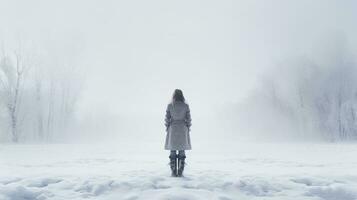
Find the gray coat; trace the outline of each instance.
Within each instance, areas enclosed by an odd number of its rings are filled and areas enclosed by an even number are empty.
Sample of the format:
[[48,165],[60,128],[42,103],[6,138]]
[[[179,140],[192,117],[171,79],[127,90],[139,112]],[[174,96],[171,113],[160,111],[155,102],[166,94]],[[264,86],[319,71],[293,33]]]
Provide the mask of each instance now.
[[168,104],[166,111],[165,125],[167,134],[166,133],[165,150],[191,150],[190,131],[191,121],[190,110],[188,104],[179,101],[172,103]]

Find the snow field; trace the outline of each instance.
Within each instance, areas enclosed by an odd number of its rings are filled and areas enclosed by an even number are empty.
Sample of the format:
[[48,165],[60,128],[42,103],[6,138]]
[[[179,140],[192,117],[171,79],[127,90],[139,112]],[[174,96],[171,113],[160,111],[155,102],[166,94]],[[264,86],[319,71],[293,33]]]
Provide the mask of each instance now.
[[0,147],[0,200],[59,200],[63,199],[136,200],[152,199],[163,200],[232,200],[236,199],[323,200],[357,200],[357,162],[353,159],[357,154],[357,148],[352,144],[243,144],[219,152],[212,149],[208,151],[203,148],[188,153],[187,166],[184,178],[171,178],[169,172],[167,152],[160,149],[153,149],[142,152],[125,147],[116,147],[105,145],[81,145],[69,144],[65,145],[4,145]]

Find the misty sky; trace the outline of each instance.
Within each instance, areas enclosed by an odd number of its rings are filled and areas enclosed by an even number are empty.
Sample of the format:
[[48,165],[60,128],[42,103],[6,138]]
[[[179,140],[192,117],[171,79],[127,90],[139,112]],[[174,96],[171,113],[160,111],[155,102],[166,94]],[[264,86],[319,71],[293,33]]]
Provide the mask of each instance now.
[[357,2],[352,0],[339,1],[319,0],[288,1],[284,0],[257,1],[170,1],[166,0],[158,1],[96,1],[90,0],[66,1],[33,1],[1,0],[0,9],[0,38],[7,43],[21,39],[38,41],[42,43],[65,43],[69,49],[73,45],[79,52],[78,63],[85,72],[85,86],[81,99],[80,115],[90,114],[101,116],[116,116],[131,119],[154,121],[161,127],[165,109],[175,88],[181,88],[191,106],[193,118],[198,124],[204,124],[207,117],[214,116],[220,108],[239,101],[248,95],[249,91],[255,87],[260,77],[275,61],[288,55],[311,54],[314,50],[314,45],[324,43],[336,35],[346,37],[352,45],[356,43]]

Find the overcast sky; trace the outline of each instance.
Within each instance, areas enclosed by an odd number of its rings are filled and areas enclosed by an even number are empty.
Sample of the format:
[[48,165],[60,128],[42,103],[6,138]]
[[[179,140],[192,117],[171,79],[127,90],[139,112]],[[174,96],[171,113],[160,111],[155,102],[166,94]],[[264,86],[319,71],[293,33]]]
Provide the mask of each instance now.
[[174,1],[170,0],[152,1],[85,0],[37,1],[0,0],[0,34],[2,41],[8,42],[20,39],[28,39],[48,43],[70,41],[75,46],[80,46],[80,54],[77,62],[86,72],[86,84],[82,95],[80,113],[84,115],[88,113],[124,117],[128,119],[148,120],[156,121],[161,126],[165,109],[175,88],[181,88],[191,106],[194,120],[204,125],[204,119],[213,115],[223,106],[239,101],[248,95],[250,90],[256,86],[260,76],[276,60],[288,55],[312,53],[314,45],[325,42],[336,35],[343,35],[354,45],[356,40],[357,1],[349,0],[310,0],[290,1],[284,0],[210,1],[206,0]]

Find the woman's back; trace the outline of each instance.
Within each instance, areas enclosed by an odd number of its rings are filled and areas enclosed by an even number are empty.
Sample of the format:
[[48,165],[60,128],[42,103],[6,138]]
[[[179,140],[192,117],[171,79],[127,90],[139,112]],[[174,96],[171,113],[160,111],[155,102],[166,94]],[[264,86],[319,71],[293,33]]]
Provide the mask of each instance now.
[[168,108],[170,112],[171,116],[171,120],[185,120],[187,111],[188,111],[188,105],[186,103],[179,101],[178,102],[174,102],[169,104]]

